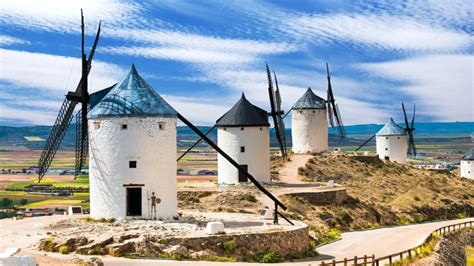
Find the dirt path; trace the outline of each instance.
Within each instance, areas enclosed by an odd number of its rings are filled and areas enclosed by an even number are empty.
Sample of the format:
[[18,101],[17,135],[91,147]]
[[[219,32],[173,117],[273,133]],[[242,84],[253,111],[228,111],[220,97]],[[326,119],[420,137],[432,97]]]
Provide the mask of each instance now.
[[297,155],[295,154],[290,157],[291,161],[285,163],[283,167],[279,169],[280,177],[280,181],[286,183],[292,184],[303,183],[303,182],[298,174],[298,168],[300,167],[304,167],[306,163],[309,159],[313,157],[312,155]]

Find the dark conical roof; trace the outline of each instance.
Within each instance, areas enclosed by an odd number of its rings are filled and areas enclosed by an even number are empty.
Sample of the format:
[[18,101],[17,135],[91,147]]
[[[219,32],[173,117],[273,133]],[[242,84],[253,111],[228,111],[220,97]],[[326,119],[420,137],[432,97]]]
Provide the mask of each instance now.
[[462,158],[462,160],[474,160],[474,148],[471,148]]
[[124,79],[113,87],[110,91],[106,92],[106,96],[98,95],[103,97],[97,104],[96,102],[89,114],[89,118],[108,117],[133,116],[177,116],[177,112],[139,75],[134,65],[132,65],[130,70]]
[[318,96],[312,91],[310,87],[309,86],[307,90],[304,94],[294,105],[291,109],[326,109],[326,101],[322,98]]
[[215,122],[218,127],[231,127],[254,126],[270,126],[268,119],[268,112],[252,104],[246,99],[243,93],[242,96],[238,102],[226,113],[220,118]]

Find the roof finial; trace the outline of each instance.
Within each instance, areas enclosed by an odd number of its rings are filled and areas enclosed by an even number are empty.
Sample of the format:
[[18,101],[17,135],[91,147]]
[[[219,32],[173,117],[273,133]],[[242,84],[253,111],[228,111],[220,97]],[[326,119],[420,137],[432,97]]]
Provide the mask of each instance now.
[[138,74],[138,72],[136,68],[134,63],[133,62],[130,70],[130,72],[134,74]]
[[244,92],[242,92],[241,98],[246,99]]

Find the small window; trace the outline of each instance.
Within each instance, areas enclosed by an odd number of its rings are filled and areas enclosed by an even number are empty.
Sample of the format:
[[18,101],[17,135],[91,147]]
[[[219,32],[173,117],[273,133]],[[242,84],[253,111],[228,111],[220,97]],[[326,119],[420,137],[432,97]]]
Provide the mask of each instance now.
[[397,137],[397,139],[400,139],[400,137]]
[[386,151],[388,151],[388,148],[385,148]]
[[240,149],[241,153],[244,153],[245,151],[245,146],[241,146]]
[[159,123],[159,129],[162,130],[165,128],[164,123]]
[[94,129],[100,129],[100,124],[101,126],[100,122],[94,122]]
[[129,168],[137,168],[137,161],[129,161]]
[[262,131],[262,127],[258,128],[261,130],[259,131]]
[[128,127],[128,125],[126,124],[122,124],[121,127],[121,129],[126,130]]
[[389,139],[387,136],[386,139]]
[[312,112],[315,113],[314,109]]
[[223,130],[226,131],[226,128],[224,126]]
[[241,127],[240,130],[244,130],[244,127]]

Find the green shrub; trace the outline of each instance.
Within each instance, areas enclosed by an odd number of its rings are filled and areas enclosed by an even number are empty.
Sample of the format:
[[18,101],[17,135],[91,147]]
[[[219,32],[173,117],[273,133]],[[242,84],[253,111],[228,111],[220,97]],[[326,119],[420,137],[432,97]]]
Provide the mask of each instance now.
[[28,202],[28,200],[26,199],[21,199],[19,202],[20,205],[26,205]]
[[68,246],[64,245],[60,246],[58,250],[59,252],[59,253],[63,254],[67,254],[70,253]]
[[223,247],[226,253],[232,253],[236,250],[237,246],[237,244],[235,240],[233,239],[229,240],[223,242]]
[[283,258],[277,253],[273,251],[266,251],[264,252],[258,253],[255,258],[256,261],[262,263],[275,263],[282,262],[283,260]]
[[257,201],[254,195],[249,194],[245,194],[243,197],[244,200],[251,202],[255,202]]

